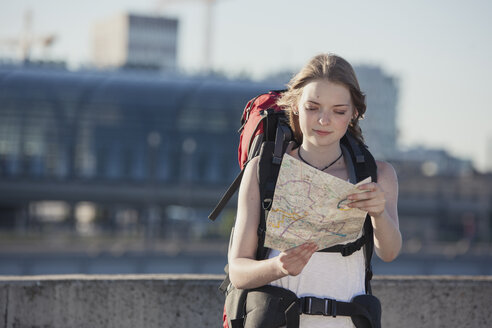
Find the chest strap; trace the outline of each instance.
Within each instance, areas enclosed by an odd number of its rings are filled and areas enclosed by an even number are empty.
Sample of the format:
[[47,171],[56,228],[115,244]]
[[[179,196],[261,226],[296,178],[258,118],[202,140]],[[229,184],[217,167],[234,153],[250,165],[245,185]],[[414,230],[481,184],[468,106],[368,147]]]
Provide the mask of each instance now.
[[350,316],[356,327],[367,328],[381,328],[381,305],[378,299],[371,295],[360,295],[353,298],[351,302],[343,302],[328,298],[306,297],[299,298],[299,314],[331,316],[333,317],[340,316]]
[[328,252],[341,253],[342,256],[349,256],[353,254],[355,252],[359,250],[366,244],[368,240],[368,235],[364,233],[361,237],[354,241],[346,244],[340,244],[332,246],[331,247],[320,250],[317,252]]

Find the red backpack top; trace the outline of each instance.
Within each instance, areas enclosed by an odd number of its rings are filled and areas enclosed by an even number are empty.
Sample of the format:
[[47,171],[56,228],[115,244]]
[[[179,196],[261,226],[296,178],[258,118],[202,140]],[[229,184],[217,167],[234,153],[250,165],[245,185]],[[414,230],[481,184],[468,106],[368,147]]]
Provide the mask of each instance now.
[[241,170],[243,170],[246,162],[258,154],[259,147],[263,138],[265,132],[264,121],[265,116],[263,112],[269,109],[273,109],[275,112],[279,112],[283,111],[276,105],[276,103],[280,95],[280,91],[271,91],[268,93],[262,94],[250,100],[244,108],[241,120],[240,137],[238,152],[238,159]]
[[[245,107],[241,119],[241,126],[238,132],[240,133],[240,140],[238,150],[238,160],[241,171],[225,193],[219,202],[209,216],[212,221],[216,219],[222,210],[230,199],[238,189],[241,181],[245,166],[249,160],[260,154],[260,147],[265,140],[275,140],[277,128],[277,122],[279,117],[285,118],[284,111],[275,104],[280,96],[282,91],[269,91],[268,93],[262,94],[250,100]],[[292,134],[287,135],[283,141],[287,142],[292,138]],[[283,154],[282,149],[277,150],[279,160]],[[291,128],[285,128],[290,131]]]

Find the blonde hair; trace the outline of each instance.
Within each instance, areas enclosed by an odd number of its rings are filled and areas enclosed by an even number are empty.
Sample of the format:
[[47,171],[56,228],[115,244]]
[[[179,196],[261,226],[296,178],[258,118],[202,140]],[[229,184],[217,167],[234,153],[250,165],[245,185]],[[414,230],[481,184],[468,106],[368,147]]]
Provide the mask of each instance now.
[[299,102],[304,86],[315,80],[328,80],[328,81],[341,84],[347,87],[350,93],[352,102],[356,110],[357,116],[351,120],[348,130],[356,139],[363,143],[363,136],[358,122],[363,116],[366,110],[365,95],[361,90],[355,72],[350,64],[345,59],[333,54],[321,54],[312,58],[290,81],[287,85],[288,89],[282,95],[277,102],[277,105],[281,107],[285,110],[296,140],[300,145],[302,142],[302,133],[299,126],[299,117],[294,113],[297,111]]

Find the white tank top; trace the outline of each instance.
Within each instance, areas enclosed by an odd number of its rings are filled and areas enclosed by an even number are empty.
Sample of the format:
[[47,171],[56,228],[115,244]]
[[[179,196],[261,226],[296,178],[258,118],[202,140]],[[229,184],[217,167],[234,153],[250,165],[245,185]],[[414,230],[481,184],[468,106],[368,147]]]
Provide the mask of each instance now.
[[[344,257],[339,253],[315,252],[299,276],[287,276],[271,282],[270,284],[291,290],[299,297],[310,296],[314,296],[320,298],[329,298],[347,302],[357,295],[365,294],[365,266],[363,248],[349,256]],[[319,315],[307,315],[303,314],[300,318],[300,328],[343,328],[347,327],[354,328],[353,324],[350,317],[344,316],[331,317]],[[269,255],[270,258],[278,255],[280,251],[272,250]]]

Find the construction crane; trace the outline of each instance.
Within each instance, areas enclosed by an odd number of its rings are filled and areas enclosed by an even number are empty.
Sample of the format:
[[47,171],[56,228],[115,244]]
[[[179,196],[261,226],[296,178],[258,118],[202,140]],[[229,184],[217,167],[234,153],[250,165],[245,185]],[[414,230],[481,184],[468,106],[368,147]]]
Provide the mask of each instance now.
[[0,39],[0,47],[2,46],[8,48],[13,49],[16,54],[17,58],[23,62],[28,62],[31,58],[33,46],[38,46],[42,49],[44,57],[47,57],[47,52],[57,40],[57,36],[55,34],[39,35],[34,35],[32,31],[32,26],[33,16],[32,11],[28,10],[24,13],[22,32],[20,38],[8,38]]
[[214,17],[213,10],[215,3],[220,0],[158,0],[156,8],[159,11],[165,11],[166,7],[171,4],[187,2],[194,1],[200,1],[205,3],[205,13],[204,44],[204,66],[205,70],[210,71],[212,67],[212,54],[213,32],[213,27]]

